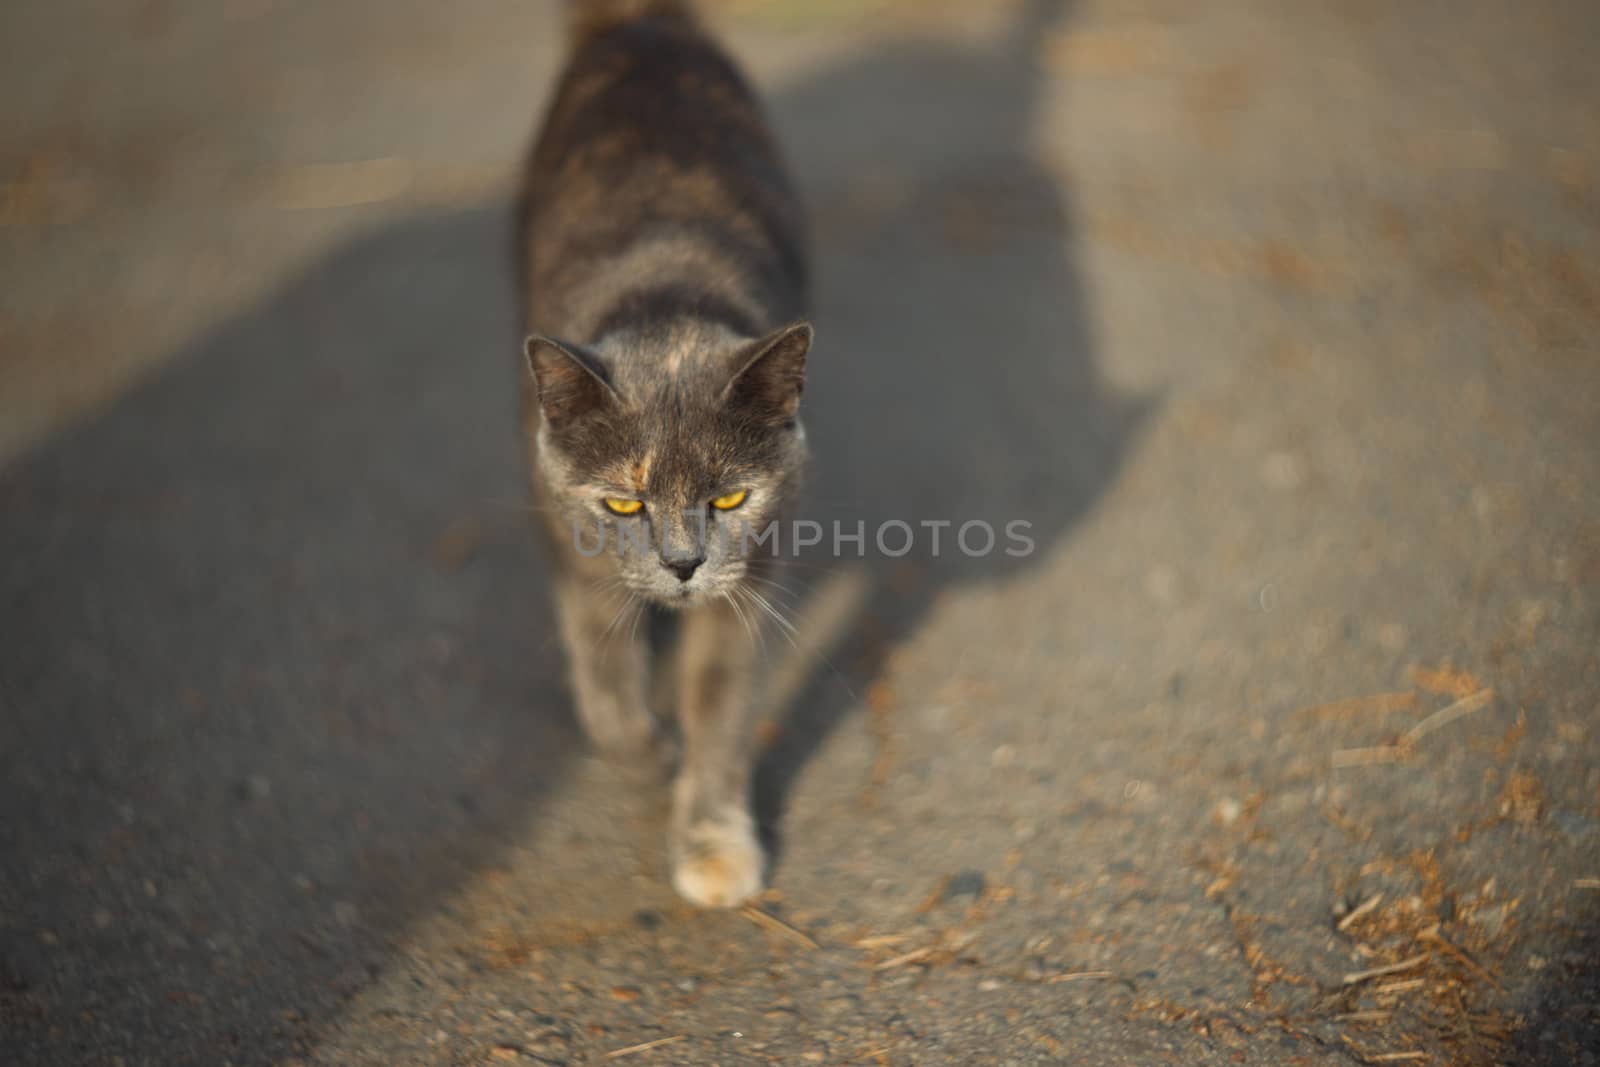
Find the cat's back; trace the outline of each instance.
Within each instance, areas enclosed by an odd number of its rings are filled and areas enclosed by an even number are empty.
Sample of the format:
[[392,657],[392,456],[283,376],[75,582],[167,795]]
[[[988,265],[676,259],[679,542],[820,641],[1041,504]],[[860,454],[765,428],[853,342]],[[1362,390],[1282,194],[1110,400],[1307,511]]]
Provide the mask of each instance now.
[[592,340],[617,314],[649,305],[665,312],[722,303],[731,317],[756,333],[799,316],[806,310],[802,215],[760,106],[739,70],[681,0],[579,0],[573,6],[572,53],[530,158],[523,190],[523,235],[530,327],[577,340]]

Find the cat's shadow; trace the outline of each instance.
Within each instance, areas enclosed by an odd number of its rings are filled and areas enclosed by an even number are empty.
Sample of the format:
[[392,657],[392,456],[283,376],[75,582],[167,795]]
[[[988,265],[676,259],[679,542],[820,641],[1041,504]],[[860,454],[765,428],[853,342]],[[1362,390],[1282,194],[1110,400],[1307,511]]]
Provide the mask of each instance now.
[[518,423],[515,305],[506,257],[509,210],[487,209],[437,215],[388,227],[333,254],[253,309],[219,326],[99,419],[59,437],[0,475],[0,700],[7,734],[0,753],[0,989],[3,1062],[89,1062],[114,1053],[136,1063],[270,1062],[374,975],[395,937],[517,836],[579,750],[526,512]]
[[[788,784],[880,672],[884,655],[914,630],[933,599],[966,583],[993,580],[1039,564],[1111,481],[1151,402],[1117,394],[1100,379],[1079,265],[1070,191],[1038,162],[1031,142],[1040,113],[1041,55],[1066,12],[1063,0],[1030,0],[1003,35],[991,41],[950,43],[908,39],[810,79],[774,103],[787,146],[799,164],[815,214],[818,336],[806,393],[807,424],[816,457],[810,499],[800,513],[823,524],[824,543],[804,554],[787,579],[794,589],[818,589],[842,573],[862,579],[861,609],[836,634],[801,641],[832,650],[788,708],[786,722],[757,769],[758,811],[775,845]],[[864,559],[847,539],[834,552],[833,528],[851,534],[866,531]],[[901,556],[908,525],[914,535],[911,551]]]

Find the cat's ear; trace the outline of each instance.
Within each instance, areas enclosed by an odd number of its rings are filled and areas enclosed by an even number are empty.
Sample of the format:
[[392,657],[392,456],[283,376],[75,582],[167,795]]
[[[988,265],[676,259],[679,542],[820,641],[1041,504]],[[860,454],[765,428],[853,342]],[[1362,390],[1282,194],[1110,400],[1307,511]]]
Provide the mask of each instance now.
[[809,323],[799,322],[785,327],[742,348],[733,358],[734,373],[723,393],[723,404],[737,408],[760,421],[781,424],[793,421],[798,411],[804,380],[806,357],[813,339],[813,329]]
[[540,406],[545,419],[554,427],[609,408],[620,403],[604,366],[598,359],[578,346],[567,344],[536,334],[527,338],[524,348],[529,368],[537,383]]

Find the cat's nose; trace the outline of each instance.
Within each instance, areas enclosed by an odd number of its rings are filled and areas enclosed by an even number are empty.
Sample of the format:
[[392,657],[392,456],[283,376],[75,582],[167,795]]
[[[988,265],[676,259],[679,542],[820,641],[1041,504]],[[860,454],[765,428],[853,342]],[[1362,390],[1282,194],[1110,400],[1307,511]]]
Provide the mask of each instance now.
[[698,557],[663,560],[663,565],[675,574],[680,580],[685,582],[689,581],[697,569],[704,561],[704,556]]

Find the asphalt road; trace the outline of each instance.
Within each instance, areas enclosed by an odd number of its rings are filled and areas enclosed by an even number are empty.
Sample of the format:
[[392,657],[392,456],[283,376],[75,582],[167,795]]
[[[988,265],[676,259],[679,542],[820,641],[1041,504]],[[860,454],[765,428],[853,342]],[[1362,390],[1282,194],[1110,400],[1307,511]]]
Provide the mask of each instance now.
[[13,4],[0,17],[0,715],[0,1062],[32,1064],[939,1063],[1595,1063],[1600,1041],[1600,119],[1600,16],[1590,4],[1271,2],[737,3],[716,10],[769,101],[815,218],[819,333],[807,396],[818,520],[1031,522],[1030,556],[811,557],[792,574],[797,642],[771,648],[786,705],[766,730],[758,796],[778,857],[760,914],[694,912],[665,884],[664,797],[618,785],[576,734],[526,519],[516,429],[517,313],[509,266],[506,189],[560,55],[553,5],[77,2]]

